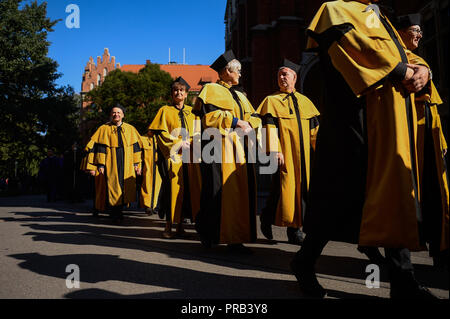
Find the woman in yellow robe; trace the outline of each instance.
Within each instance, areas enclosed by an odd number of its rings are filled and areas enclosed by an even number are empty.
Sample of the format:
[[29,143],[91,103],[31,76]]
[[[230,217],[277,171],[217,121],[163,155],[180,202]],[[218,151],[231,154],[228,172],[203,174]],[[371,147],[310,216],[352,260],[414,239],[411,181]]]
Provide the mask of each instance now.
[[256,241],[256,181],[254,168],[249,159],[249,153],[234,129],[239,128],[243,134],[252,134],[260,125],[260,119],[254,116],[255,112],[252,106],[244,94],[234,89],[233,86],[239,83],[241,65],[234,57],[233,51],[227,51],[214,62],[211,67],[219,73],[220,82],[205,85],[199,95],[194,110],[201,117],[202,125],[202,187],[201,208],[196,220],[196,228],[205,247],[210,247],[214,244],[228,244],[229,249],[241,253],[252,253],[249,249],[242,244]]
[[163,106],[158,112],[149,129],[155,136],[157,142],[160,165],[160,172],[162,176],[162,201],[160,209],[164,210],[166,217],[166,227],[163,233],[164,238],[172,238],[172,224],[177,223],[176,236],[184,236],[183,223],[184,219],[194,220],[199,208],[201,185],[201,180],[199,162],[189,156],[194,145],[195,132],[199,132],[199,124],[196,117],[192,112],[192,107],[184,104],[190,87],[185,80],[180,77],[174,81],[171,89],[173,105]]

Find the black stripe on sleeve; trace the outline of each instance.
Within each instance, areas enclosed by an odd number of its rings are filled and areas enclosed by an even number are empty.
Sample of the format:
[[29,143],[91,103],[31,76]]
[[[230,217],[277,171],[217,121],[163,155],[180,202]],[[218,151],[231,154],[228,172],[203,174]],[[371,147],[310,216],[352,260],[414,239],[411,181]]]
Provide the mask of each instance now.
[[215,106],[216,105],[209,104],[205,104],[203,105],[204,113],[205,114],[206,114],[216,111],[221,109]]
[[336,41],[338,41],[348,32],[355,28],[351,23],[345,23],[340,25],[336,25],[331,27],[325,31],[319,34],[309,30],[307,31],[307,35],[314,39],[319,45],[321,49],[327,51],[332,44]]
[[319,120],[317,116],[310,119],[310,128],[311,130],[314,129],[319,126],[320,122],[319,124]]
[[106,145],[102,144],[95,144],[95,151],[93,152],[98,153],[106,154]]
[[133,146],[133,152],[136,153],[141,152],[141,148],[138,142],[136,142]]
[[277,127],[278,127],[278,119],[272,116],[272,114],[268,113],[266,115],[260,116],[262,121],[262,125],[273,125]]

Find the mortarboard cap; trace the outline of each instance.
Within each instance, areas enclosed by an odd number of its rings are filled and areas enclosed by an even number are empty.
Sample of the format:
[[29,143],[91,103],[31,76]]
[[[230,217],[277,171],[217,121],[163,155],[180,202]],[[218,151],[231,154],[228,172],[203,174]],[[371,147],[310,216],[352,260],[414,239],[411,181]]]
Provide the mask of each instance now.
[[118,108],[122,110],[125,115],[126,111],[126,108],[121,105],[120,103],[116,103],[111,109],[111,112],[113,108]]
[[297,74],[300,70],[300,65],[296,64],[291,61],[285,58],[280,66],[280,70],[282,68],[288,68],[292,70]]
[[396,19],[395,26],[397,30],[401,30],[409,27],[415,25],[421,25],[421,15],[419,14],[408,14],[410,15],[406,15],[400,16]]
[[186,91],[189,91],[191,87],[190,86],[181,76],[177,78],[176,78],[173,83],[172,85],[176,83],[179,83],[185,86],[186,87]]
[[228,63],[233,60],[236,59],[234,54],[232,50],[229,50],[220,56],[210,67],[216,71],[219,72],[224,68],[225,68]]

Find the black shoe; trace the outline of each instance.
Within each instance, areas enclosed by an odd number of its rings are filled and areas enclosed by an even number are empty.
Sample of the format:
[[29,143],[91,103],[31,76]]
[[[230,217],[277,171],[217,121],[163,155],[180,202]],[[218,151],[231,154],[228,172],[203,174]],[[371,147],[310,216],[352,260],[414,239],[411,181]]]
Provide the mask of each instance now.
[[154,213],[154,211],[150,208],[146,208],[145,212],[147,216],[152,216]]
[[300,262],[295,259],[293,259],[290,264],[291,270],[295,276],[298,282],[301,291],[307,296],[320,299],[324,298],[326,294],[326,290],[322,287],[318,281],[313,269],[309,270],[302,266]]
[[291,228],[288,227],[287,230],[288,243],[291,244],[298,245],[302,245],[304,238],[304,233],[299,230],[301,229]]
[[267,239],[272,240],[273,238],[272,229],[272,225],[266,221],[264,219],[262,215],[260,217],[260,228],[262,233]]
[[242,244],[228,244],[228,248],[231,252],[236,253],[242,254],[249,255],[253,254],[253,251],[249,248],[245,246]]
[[92,213],[93,217],[97,217],[95,218],[99,217],[99,212],[96,210],[95,209]]

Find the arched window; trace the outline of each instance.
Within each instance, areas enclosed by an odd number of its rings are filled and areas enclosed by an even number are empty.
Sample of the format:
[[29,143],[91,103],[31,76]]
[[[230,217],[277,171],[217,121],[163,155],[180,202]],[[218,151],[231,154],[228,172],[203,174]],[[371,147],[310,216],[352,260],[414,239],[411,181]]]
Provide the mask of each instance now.
[[104,68],[103,73],[103,77],[105,78],[107,76],[108,72],[107,68]]
[[90,90],[93,90],[94,88],[94,83],[91,83],[90,86]]
[[102,75],[98,74],[97,79],[97,86],[100,86],[101,82],[101,76]]

